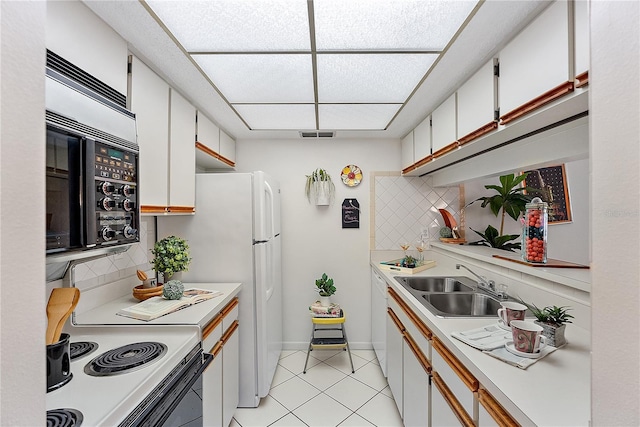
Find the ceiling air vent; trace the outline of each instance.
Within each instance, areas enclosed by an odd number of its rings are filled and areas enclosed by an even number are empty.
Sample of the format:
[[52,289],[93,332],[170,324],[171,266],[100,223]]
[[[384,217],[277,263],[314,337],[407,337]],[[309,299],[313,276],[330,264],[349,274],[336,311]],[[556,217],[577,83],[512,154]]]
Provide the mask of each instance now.
[[318,131],[320,132],[312,131],[300,131],[300,136],[303,138],[331,138],[335,136],[335,132],[331,131]]

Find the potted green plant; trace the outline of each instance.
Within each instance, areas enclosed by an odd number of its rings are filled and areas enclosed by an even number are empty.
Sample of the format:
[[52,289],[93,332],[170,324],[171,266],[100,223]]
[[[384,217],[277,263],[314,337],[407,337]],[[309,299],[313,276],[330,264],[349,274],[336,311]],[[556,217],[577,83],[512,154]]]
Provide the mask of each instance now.
[[331,305],[330,298],[336,291],[333,279],[328,277],[324,272],[321,277],[315,280],[315,284],[318,292],[320,296],[320,301],[322,306],[327,306]]
[[165,283],[169,281],[176,273],[186,271],[191,261],[189,254],[189,246],[185,240],[175,236],[168,236],[156,242],[151,252],[155,256],[152,262],[154,270],[159,274],[163,274]]
[[331,204],[334,198],[335,192],[335,187],[330,176],[325,169],[318,168],[309,175],[306,176],[305,194],[310,204],[313,201],[315,205],[322,206]]
[[521,235],[503,235],[504,227],[504,221],[507,214],[513,219],[517,221],[520,216],[526,210],[525,205],[530,202],[531,196],[524,194],[524,191],[535,192],[535,189],[521,186],[527,175],[526,173],[518,176],[514,174],[503,175],[499,177],[500,185],[485,185],[486,189],[495,190],[497,194],[490,196],[481,197],[469,203],[467,206],[482,200],[481,208],[489,206],[492,212],[497,217],[501,212],[501,220],[499,233],[493,226],[489,225],[484,233],[471,229],[477,234],[483,238],[483,240],[471,243],[490,246],[496,248],[510,251],[521,248],[521,243],[508,243],[516,239]]
[[403,259],[402,264],[404,267],[411,268],[415,268],[418,262],[416,258],[410,255],[406,255]]
[[554,347],[560,347],[566,343],[565,334],[566,324],[571,323],[572,316],[566,312],[571,309],[566,306],[559,307],[557,306],[546,306],[543,308],[539,308],[534,304],[527,303],[521,300],[521,301],[537,319],[535,323],[539,325],[543,328],[543,334],[547,339],[547,344],[548,344]]

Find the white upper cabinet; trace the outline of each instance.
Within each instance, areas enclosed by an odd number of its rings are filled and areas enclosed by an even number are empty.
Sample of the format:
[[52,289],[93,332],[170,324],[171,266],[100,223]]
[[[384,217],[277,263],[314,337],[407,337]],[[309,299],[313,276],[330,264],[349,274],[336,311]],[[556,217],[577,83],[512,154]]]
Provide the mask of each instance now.
[[122,94],[127,94],[127,72],[128,50],[126,41],[82,2],[78,1],[48,1],[46,7],[47,12],[46,29],[46,47],[50,50],[103,82]]
[[138,142],[140,149],[140,163],[139,167],[140,183],[140,204],[142,213],[163,213],[168,206],[168,179],[167,172],[169,165],[168,135],[169,125],[169,101],[170,89],[167,83],[136,57],[132,55],[131,65],[130,108],[136,115],[138,134]]
[[431,155],[431,116],[429,115],[426,119],[421,122],[414,130],[414,157],[416,162],[420,161]]
[[197,127],[196,152],[196,163],[197,167],[203,170],[232,169],[235,167],[235,141],[225,133],[205,115],[198,110]]
[[432,153],[435,155],[441,154],[443,149],[456,142],[457,135],[456,132],[456,95],[455,93],[432,112]]
[[499,103],[502,122],[505,122],[504,116],[509,114],[537,98],[574,79],[570,76],[569,33],[568,1],[558,0],[553,3],[546,9],[506,46],[499,54],[500,68],[499,87]]
[[227,134],[224,131],[220,130],[220,149],[219,154],[230,161],[235,163],[236,157],[235,149],[236,151],[235,141]]
[[472,139],[474,133],[488,126],[489,129],[497,127],[495,120],[495,111],[497,108],[497,83],[494,68],[497,61],[493,59],[488,62],[458,89],[457,94],[457,111],[458,115],[457,124],[457,130],[458,137],[461,143],[469,142],[464,138],[468,136]]
[[578,76],[588,71],[590,58],[589,49],[589,27],[588,6],[588,2],[584,1],[574,1],[575,31],[575,75]]
[[195,205],[195,152],[196,108],[176,91],[172,89],[170,104],[170,123],[169,156],[170,163],[169,172],[169,212],[185,210],[192,212]]
[[414,156],[414,131],[412,131],[404,137],[401,142],[401,152],[402,170],[413,165],[415,161]]

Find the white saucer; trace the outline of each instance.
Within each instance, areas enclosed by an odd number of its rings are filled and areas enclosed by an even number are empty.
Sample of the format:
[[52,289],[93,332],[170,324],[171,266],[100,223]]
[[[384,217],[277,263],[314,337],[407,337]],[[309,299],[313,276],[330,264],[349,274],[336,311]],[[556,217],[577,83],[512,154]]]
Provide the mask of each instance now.
[[511,327],[506,325],[502,319],[499,319],[497,322],[498,326],[502,329],[507,331],[511,331]]
[[528,353],[522,352],[516,349],[514,345],[513,341],[509,341],[505,343],[505,348],[511,353],[518,356],[528,358],[535,359],[539,358],[542,354],[543,353],[539,350],[535,353]]

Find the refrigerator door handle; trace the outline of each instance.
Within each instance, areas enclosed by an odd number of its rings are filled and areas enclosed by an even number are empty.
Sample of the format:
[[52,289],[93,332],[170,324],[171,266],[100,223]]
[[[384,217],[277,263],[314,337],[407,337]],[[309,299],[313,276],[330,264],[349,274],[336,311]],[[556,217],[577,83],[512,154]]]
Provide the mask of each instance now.
[[275,229],[274,206],[273,207],[274,199],[274,195],[273,190],[267,181],[265,181],[265,191],[268,196],[268,201],[266,209],[268,209],[270,213],[269,218],[271,222],[270,226],[271,226],[270,233],[269,231],[269,236],[272,237],[275,235],[276,227]]

